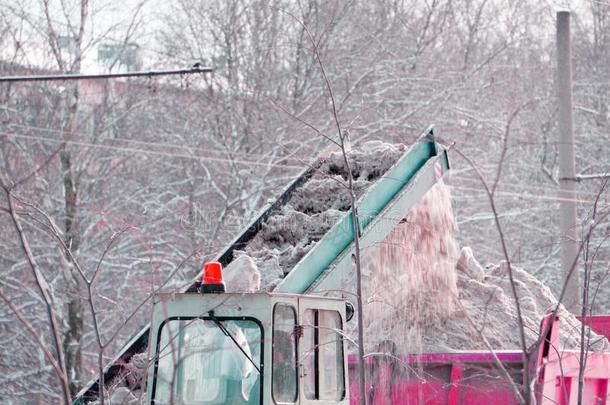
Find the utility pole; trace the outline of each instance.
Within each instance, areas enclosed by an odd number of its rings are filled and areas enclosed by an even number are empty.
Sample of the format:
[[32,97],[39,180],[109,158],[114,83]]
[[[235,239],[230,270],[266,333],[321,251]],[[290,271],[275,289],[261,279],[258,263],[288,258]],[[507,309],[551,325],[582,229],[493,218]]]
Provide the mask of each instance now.
[[570,11],[558,11],[556,32],[557,48],[557,94],[559,111],[558,124],[559,135],[558,150],[560,198],[559,221],[562,279],[567,288],[564,298],[564,306],[573,313],[579,313],[580,295],[578,265],[578,244],[576,230],[576,197],[575,188],[576,184],[574,151],[573,118],[571,50],[570,17]]

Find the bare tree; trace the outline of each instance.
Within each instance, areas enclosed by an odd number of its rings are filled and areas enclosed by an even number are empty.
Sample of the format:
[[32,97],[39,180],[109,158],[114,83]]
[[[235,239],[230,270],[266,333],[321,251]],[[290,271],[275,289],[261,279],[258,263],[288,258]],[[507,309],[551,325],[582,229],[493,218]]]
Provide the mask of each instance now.
[[[311,156],[327,145],[305,122],[340,144],[347,129],[353,141],[414,139],[420,128],[432,122],[469,157],[474,157],[485,179],[495,179],[500,156],[503,168],[492,188],[498,216],[488,213],[488,193],[459,162],[452,182],[462,244],[471,245],[483,262],[510,259],[515,266],[526,268],[560,294],[562,282],[554,275],[557,264],[556,179],[552,77],[552,7],[544,2],[514,2],[504,7],[488,1],[333,0],[327,1],[232,0],[199,3],[177,2],[164,11],[152,64],[188,66],[198,61],[218,68],[214,76],[201,78],[50,85],[2,85],[0,96],[0,165],[13,195],[36,205],[54,221],[62,238],[89,281],[113,233],[125,231],[103,260],[105,265],[91,291],[103,342],[127,317],[120,316],[123,306],[136,307],[184,258],[197,251],[194,259],[178,271],[167,289],[191,279],[198,261],[217,250]],[[108,66],[117,70],[122,54],[139,35],[142,21],[136,11],[120,26],[89,30],[98,10],[96,3],[47,1],[26,3],[3,2],[0,9],[1,73],[8,74],[49,71],[78,72],[100,43],[112,38],[120,50]],[[89,311],[87,285],[74,263],[48,230],[17,207],[16,211],[50,295],[65,348],[72,391],[98,369],[98,343]],[[578,12],[574,41],[578,179],[607,174],[606,148],[608,129],[608,22],[604,6],[593,2]],[[44,351],[22,321],[19,331],[10,327],[16,313],[3,305],[0,327],[9,332],[7,357],[1,360],[0,394],[28,398],[29,389],[59,398],[56,380]],[[0,289],[35,331],[49,330],[46,308],[16,234],[6,232],[0,239]],[[595,313],[610,307],[604,274],[610,252],[603,235],[594,234],[587,271],[592,283],[601,283],[588,311]],[[579,181],[579,216],[584,219],[599,190],[595,182]],[[134,315],[104,350],[103,362],[147,317]],[[15,229],[8,205],[2,204],[0,218],[3,228]],[[22,367],[40,377],[21,380],[11,371]],[[503,226],[506,250],[496,238],[495,220]],[[328,99],[327,81],[333,84],[334,104]],[[314,50],[324,63],[326,81],[322,74]],[[535,100],[517,113],[513,113],[525,100]],[[281,10],[289,11],[305,24],[299,24]],[[328,116],[333,107],[341,125]],[[606,209],[607,201],[600,199],[598,213]],[[40,356],[25,356],[28,347]]]

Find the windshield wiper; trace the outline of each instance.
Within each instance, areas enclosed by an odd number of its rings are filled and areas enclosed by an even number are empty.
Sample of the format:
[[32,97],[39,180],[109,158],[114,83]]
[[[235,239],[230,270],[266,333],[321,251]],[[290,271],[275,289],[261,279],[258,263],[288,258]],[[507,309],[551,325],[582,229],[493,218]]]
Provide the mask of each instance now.
[[230,332],[214,315],[214,311],[210,311],[209,316],[213,321],[226,336],[228,336],[250,362],[261,375],[261,371],[260,369],[237,341]]

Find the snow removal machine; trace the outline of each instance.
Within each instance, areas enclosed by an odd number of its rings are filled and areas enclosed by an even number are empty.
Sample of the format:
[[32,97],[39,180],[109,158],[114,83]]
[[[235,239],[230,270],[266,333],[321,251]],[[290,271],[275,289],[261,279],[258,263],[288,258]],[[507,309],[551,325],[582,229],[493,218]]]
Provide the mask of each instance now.
[[[124,386],[139,397],[138,402],[122,401],[127,404],[143,402],[148,405],[289,404],[355,404],[359,399],[355,357],[349,355],[356,347],[346,336],[347,323],[355,311],[349,301],[353,296],[335,293],[354,283],[354,233],[351,210],[344,208],[307,252],[289,265],[282,278],[270,292],[232,292],[223,279],[223,272],[248,245],[316,173],[323,163],[320,159],[298,175],[274,202],[269,203],[213,261],[207,262],[193,283],[181,293],[160,294],[154,297],[152,321],[129,341],[104,371],[105,386]],[[393,381],[391,385],[380,380],[386,366],[376,364],[378,372],[370,372],[374,360],[367,357],[367,404],[379,404],[478,405],[492,403],[510,405],[518,403],[509,384],[497,385],[478,374],[468,374],[473,367],[492,369],[498,358],[519,385],[522,353],[515,351],[490,353],[421,354],[404,362],[416,362],[431,377],[425,382],[418,380]],[[449,169],[448,151],[435,141],[430,127],[377,177],[367,174],[372,181],[358,199],[360,245],[363,250],[381,243],[425,194]],[[146,381],[134,382],[126,377],[133,355],[145,356]],[[98,400],[100,387],[97,379],[85,386],[74,401],[74,405],[82,405]],[[539,383],[548,388],[544,396],[563,395],[557,389],[549,367],[547,375],[551,380]],[[538,364],[553,362],[548,349],[539,356]],[[458,383],[467,376],[468,384]]]
[[[267,205],[253,221],[224,250],[215,261],[207,263],[193,284],[182,293],[157,295],[154,300],[152,323],[143,329],[125,345],[119,354],[105,370],[106,385],[121,378],[132,356],[149,350],[145,404],[235,404],[316,403],[350,404],[347,346],[343,331],[346,323],[354,312],[353,306],[345,299],[322,296],[318,291],[339,290],[345,281],[353,279],[352,253],[354,236],[351,213],[347,210],[299,261],[270,293],[226,293],[222,276],[223,266],[228,266],[234,258],[234,251],[242,248],[254,237],[264,223],[289,201],[293,193],[313,176],[322,162],[318,161],[299,174],[275,201]],[[383,240],[404,215],[442,176],[449,168],[447,153],[434,139],[431,127],[360,197],[358,207],[362,215],[359,232],[362,246],[370,246]],[[99,387],[97,378],[82,389],[73,404],[85,404],[98,398]]]

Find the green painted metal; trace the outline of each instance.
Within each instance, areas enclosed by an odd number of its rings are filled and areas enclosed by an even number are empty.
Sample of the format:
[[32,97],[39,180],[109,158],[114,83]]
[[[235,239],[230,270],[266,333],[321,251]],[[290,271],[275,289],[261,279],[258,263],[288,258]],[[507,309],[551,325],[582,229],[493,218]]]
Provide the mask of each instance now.
[[[404,187],[369,224],[361,233],[360,242],[361,251],[373,249],[387,237],[396,227],[409,210],[417,204],[437,181],[436,164],[440,162],[442,174],[449,169],[448,160],[446,154],[442,154],[429,160]],[[354,268],[352,258],[352,247],[345,249],[333,262],[328,268],[321,273],[307,290],[306,294],[337,294],[341,296],[344,291],[349,291],[354,284]],[[364,275],[367,269],[365,267]]]
[[[431,159],[437,156],[439,146],[433,141],[431,129],[428,129],[420,138],[380,179],[376,181],[358,203],[360,233],[364,232],[367,227],[402,190],[414,179],[421,168]],[[321,275],[353,243],[354,237],[352,222],[352,215],[351,210],[307,253],[274,290],[278,292],[293,293],[304,293],[312,286]],[[441,165],[443,174],[449,168],[448,161],[445,153],[441,153]],[[426,192],[437,180],[433,178],[425,186]]]

